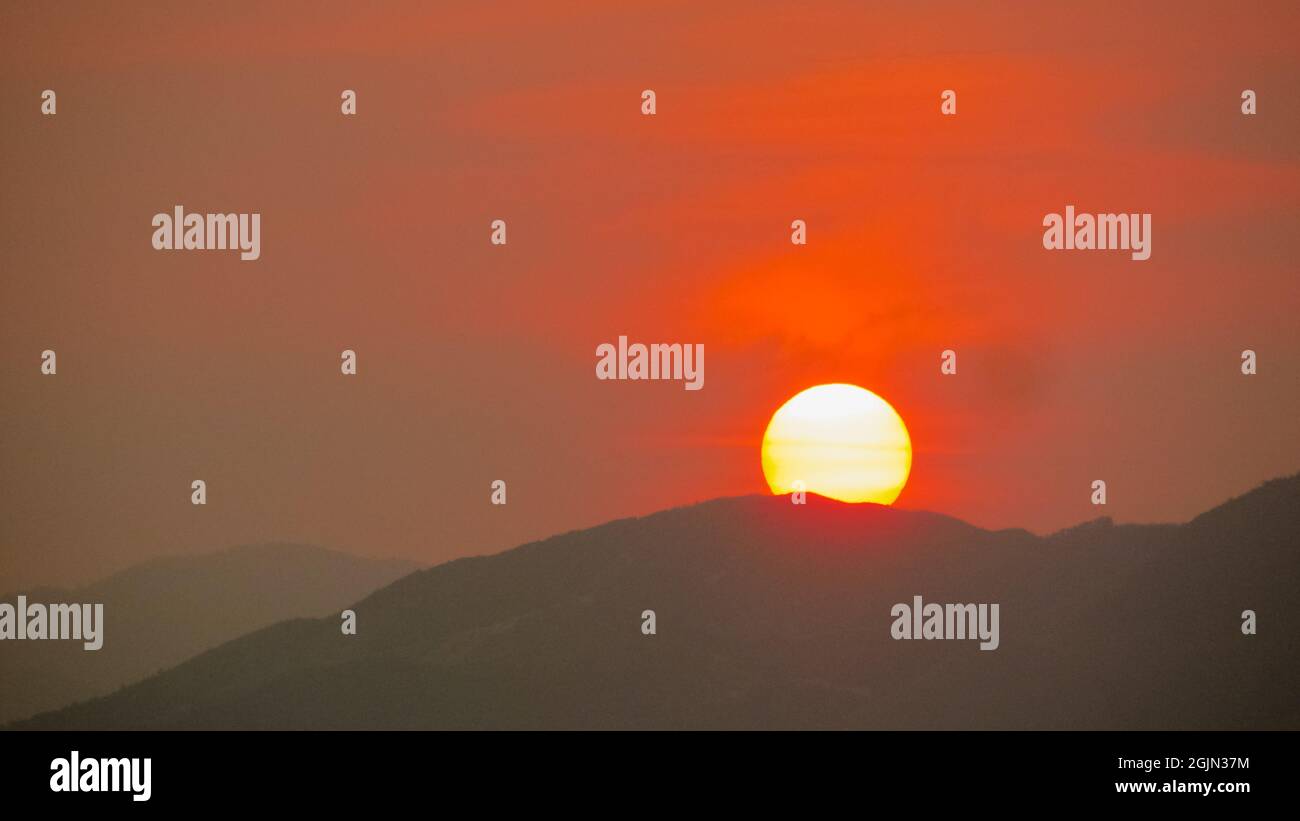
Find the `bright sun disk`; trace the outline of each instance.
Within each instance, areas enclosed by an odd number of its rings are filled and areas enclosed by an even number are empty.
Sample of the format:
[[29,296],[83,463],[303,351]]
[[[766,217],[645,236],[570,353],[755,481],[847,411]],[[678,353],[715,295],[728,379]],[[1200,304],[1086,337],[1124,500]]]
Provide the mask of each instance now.
[[912,458],[911,439],[900,415],[883,399],[868,390],[848,383],[818,385],[796,394],[774,413],[762,442],[762,468],[772,493],[782,495],[800,489],[845,502],[891,504],[897,499],[908,479]]

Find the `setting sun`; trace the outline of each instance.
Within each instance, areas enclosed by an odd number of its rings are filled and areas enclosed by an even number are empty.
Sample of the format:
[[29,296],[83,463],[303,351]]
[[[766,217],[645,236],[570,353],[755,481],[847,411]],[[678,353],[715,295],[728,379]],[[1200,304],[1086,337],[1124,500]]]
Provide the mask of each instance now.
[[912,457],[911,439],[901,417],[886,401],[868,390],[847,383],[818,385],[798,393],[778,409],[767,426],[762,445],[762,469],[773,494],[786,494],[800,489],[844,502],[872,502],[889,505],[897,499],[908,479]]

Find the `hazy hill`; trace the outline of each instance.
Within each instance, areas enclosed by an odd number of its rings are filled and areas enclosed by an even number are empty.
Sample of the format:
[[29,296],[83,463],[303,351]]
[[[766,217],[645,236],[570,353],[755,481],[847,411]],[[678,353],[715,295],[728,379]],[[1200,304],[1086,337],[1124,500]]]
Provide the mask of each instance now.
[[[343,637],[336,618],[284,622],[236,640],[116,694],[28,722],[32,728],[804,728],[1300,728],[1300,587],[1300,475],[1266,484],[1183,525],[1115,526],[1104,519],[1042,539],[1023,531],[985,531],[944,516],[812,498],[796,507],[785,496],[724,499],[569,533],[489,557],[459,560],[404,577],[358,604],[359,636]],[[890,607],[920,594],[927,602],[1000,603],[1001,648],[982,652],[973,641],[892,641]],[[1247,607],[1258,612],[1259,635],[1242,636],[1239,615]],[[641,635],[640,613],[656,610],[658,635]]]
[[103,694],[166,668],[238,636],[288,618],[326,615],[418,568],[412,562],[366,559],[306,545],[275,544],[243,547],[207,555],[166,557],[139,564],[89,586],[72,590],[48,588],[15,590],[0,599],[14,605],[20,593],[31,602],[104,603],[104,647],[88,653],[79,641],[0,641],[0,722],[7,722]]

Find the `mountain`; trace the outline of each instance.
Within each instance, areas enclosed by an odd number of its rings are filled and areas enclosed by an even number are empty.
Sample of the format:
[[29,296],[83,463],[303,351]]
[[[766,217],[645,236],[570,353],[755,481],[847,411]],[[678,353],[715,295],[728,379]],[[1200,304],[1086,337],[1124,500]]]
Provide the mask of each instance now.
[[[119,692],[20,724],[30,728],[1300,728],[1300,614],[1295,599],[1300,568],[1300,484],[1300,475],[1274,481],[1181,525],[1115,525],[1103,519],[1044,538],[1019,530],[987,531],[938,514],[810,498],[802,507],[783,497],[727,498],[565,534],[489,557],[462,559],[406,576],[357,603],[358,635],[342,636],[337,617],[290,620],[247,635]],[[998,603],[1001,646],[983,652],[976,641],[893,640],[891,608],[918,595],[934,603]],[[1258,635],[1243,635],[1241,613],[1257,611]],[[654,609],[658,634],[642,635],[641,613]]]
[[246,633],[289,618],[315,616],[341,611],[351,602],[420,567],[413,562],[367,559],[308,545],[270,544],[243,547],[206,555],[166,557],[142,563],[80,589],[39,588],[16,591],[0,599],[13,605],[21,593],[31,603],[104,603],[104,645],[97,651],[85,651],[80,641],[0,641],[0,722],[12,721],[110,692]]

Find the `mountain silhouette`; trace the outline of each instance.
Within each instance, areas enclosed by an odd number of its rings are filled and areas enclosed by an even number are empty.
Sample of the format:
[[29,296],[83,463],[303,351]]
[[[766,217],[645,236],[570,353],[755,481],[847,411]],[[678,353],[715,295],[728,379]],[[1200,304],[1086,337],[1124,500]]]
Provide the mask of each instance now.
[[84,651],[81,641],[6,640],[0,643],[0,723],[24,718],[108,692],[169,667],[231,639],[291,617],[314,617],[340,610],[358,598],[420,567],[411,561],[367,559],[308,545],[269,544],[242,547],[205,555],[165,557],[135,565],[105,579],[78,589],[32,588],[14,591],[0,600],[15,605],[19,594],[26,596],[29,603],[104,603],[104,646],[93,652]]
[[[731,497],[563,534],[493,556],[462,559],[406,576],[356,604],[358,634],[342,636],[337,616],[283,622],[235,640],[119,692],[22,723],[23,728],[1004,728],[1019,729],[1300,728],[1300,623],[1294,598],[1300,576],[1300,481],[1300,475],[1273,481],[1181,525],[1115,525],[1105,518],[1043,538],[1021,530],[987,531],[942,515],[810,497],[804,506],[783,497]],[[893,640],[891,608],[918,595],[927,602],[1000,604],[1000,647],[981,652],[977,641]],[[1242,635],[1242,612],[1257,612],[1258,635]],[[655,610],[657,634],[643,636],[641,613]]]

